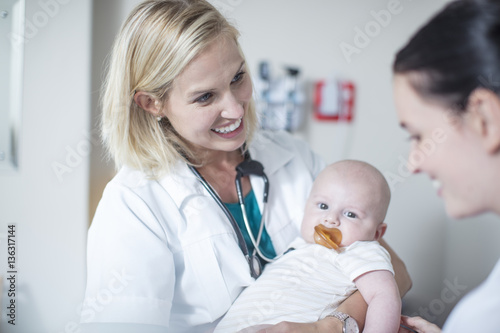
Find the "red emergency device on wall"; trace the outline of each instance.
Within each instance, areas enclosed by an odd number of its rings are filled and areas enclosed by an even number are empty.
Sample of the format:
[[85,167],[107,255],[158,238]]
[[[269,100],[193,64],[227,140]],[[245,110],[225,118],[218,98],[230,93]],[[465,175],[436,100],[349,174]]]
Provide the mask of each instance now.
[[314,114],[316,119],[321,120],[341,122],[350,122],[353,120],[354,112],[355,90],[355,86],[353,82],[349,81],[327,80],[317,81],[315,85],[314,94]]

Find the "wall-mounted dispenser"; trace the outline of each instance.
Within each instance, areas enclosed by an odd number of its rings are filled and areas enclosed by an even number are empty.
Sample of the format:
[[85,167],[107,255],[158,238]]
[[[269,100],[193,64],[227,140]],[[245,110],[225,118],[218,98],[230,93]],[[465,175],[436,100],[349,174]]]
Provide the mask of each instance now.
[[255,88],[255,97],[257,110],[260,116],[261,126],[264,129],[293,131],[300,127],[303,117],[305,96],[302,83],[299,78],[300,74],[300,70],[295,67],[285,67],[284,73],[273,79],[271,73],[269,62],[261,62],[259,66],[259,76],[254,80]]

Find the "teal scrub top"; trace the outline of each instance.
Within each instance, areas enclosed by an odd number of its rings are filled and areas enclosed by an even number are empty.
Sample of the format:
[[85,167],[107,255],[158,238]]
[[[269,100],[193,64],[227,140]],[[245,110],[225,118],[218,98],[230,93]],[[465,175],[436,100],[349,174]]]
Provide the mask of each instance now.
[[[256,239],[259,231],[261,219],[261,215],[256,198],[252,189],[244,199],[246,212],[254,238]],[[254,250],[254,246],[251,240],[244,222],[243,215],[239,203],[224,203],[235,219],[242,233],[250,254],[252,254]],[[264,226],[259,246],[260,250],[266,257],[271,258],[277,257],[270,238],[265,227]],[[267,262],[259,257],[262,265],[265,265]]]

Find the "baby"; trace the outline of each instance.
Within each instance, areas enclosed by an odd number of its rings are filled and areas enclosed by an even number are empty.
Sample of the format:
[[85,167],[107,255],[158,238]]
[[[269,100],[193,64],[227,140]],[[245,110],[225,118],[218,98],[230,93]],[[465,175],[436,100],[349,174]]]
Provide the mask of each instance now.
[[[316,179],[307,202],[301,228],[302,238],[297,238],[290,246],[295,249],[288,252],[272,263],[268,264],[260,277],[250,286],[244,290],[218,325],[215,332],[234,332],[246,328],[243,332],[255,332],[265,324],[275,324],[282,321],[301,322],[313,322],[318,320],[326,308],[333,310],[354,291],[359,290],[368,305],[364,332],[374,332],[389,333],[398,331],[401,311],[401,302],[392,267],[389,254],[377,241],[384,235],[386,228],[384,221],[390,200],[390,189],[383,175],[371,165],[358,161],[346,160],[327,166]],[[320,225],[341,234],[341,241],[328,247],[314,243],[318,236],[314,228]]]

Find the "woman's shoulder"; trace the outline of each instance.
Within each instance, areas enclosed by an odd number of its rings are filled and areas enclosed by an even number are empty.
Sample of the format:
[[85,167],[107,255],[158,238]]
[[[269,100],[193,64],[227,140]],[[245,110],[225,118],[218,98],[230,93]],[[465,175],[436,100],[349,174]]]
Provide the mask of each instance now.
[[259,148],[269,148],[270,143],[284,149],[291,150],[301,149],[310,151],[308,144],[301,138],[290,133],[286,131],[279,130],[279,131],[261,130],[256,133],[252,143],[253,146]]
[[110,185],[130,187],[132,188],[146,184],[150,181],[145,173],[137,169],[134,169],[127,166],[122,166],[113,178],[109,183]]
[[141,198],[141,201],[147,202],[152,201],[156,202],[156,198],[159,196],[163,196],[168,195],[169,191],[167,185],[171,179],[176,179],[185,172],[180,165],[176,165],[169,173],[167,173],[158,179],[149,176],[146,172],[126,166],[123,166],[105,187],[102,199],[107,200],[117,200],[122,201],[128,197]]
[[162,224],[158,221],[158,216],[166,214],[171,217],[177,216],[178,212],[175,194],[183,189],[179,188],[168,187],[169,179],[176,177],[170,173],[161,179],[152,179],[145,173],[139,170],[127,167],[122,167],[115,176],[106,186],[104,190],[95,214],[92,225],[108,226],[112,225],[119,228],[123,221],[133,221],[148,225],[150,229],[156,230],[157,234],[161,234]]
[[108,209],[106,208],[121,209],[125,206],[128,207],[133,206],[137,206],[143,203],[148,197],[147,193],[153,190],[154,192],[155,182],[147,177],[146,174],[138,170],[123,166],[108,183],[105,187],[99,203],[98,211]]
[[[316,175],[324,168],[325,164],[322,158],[314,152],[304,140],[285,131],[262,131],[257,132],[250,146],[250,152],[252,157],[260,161],[266,165],[266,169],[272,172],[279,169],[283,166],[288,165],[301,165],[308,169],[312,174]],[[290,164],[292,161],[295,163]]]
[[142,171],[125,166],[122,166],[118,171],[114,177],[109,181],[104,190],[103,194],[103,198],[111,194],[122,193],[122,195],[125,193],[139,193],[143,191],[150,189],[155,186],[156,181],[150,178]]
[[[479,286],[465,296],[461,300],[455,307],[448,318],[443,329],[443,333],[459,332],[497,332],[500,325],[500,318],[498,314],[500,310],[500,275],[500,260],[499,260],[487,279]],[[459,297],[467,290],[467,285],[463,285],[459,279],[456,278],[448,283],[450,291]]]

